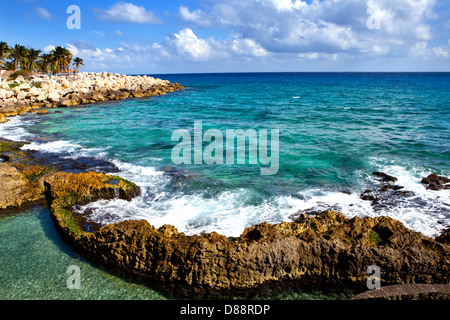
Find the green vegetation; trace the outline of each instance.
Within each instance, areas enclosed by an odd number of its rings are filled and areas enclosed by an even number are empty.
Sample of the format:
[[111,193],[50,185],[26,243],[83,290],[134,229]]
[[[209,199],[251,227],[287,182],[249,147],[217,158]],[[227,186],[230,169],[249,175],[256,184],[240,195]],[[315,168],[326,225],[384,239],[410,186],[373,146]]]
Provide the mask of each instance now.
[[17,151],[26,144],[22,142],[18,142],[8,141],[2,139],[1,141],[0,139],[0,153],[10,152]]
[[16,83],[12,83],[8,85],[10,89],[14,89],[13,88],[18,86],[21,84]]
[[11,47],[5,42],[0,42],[0,69],[13,70],[15,71],[19,69],[22,72],[29,73],[36,72],[56,74],[61,73],[68,73],[78,71],[79,67],[84,66],[82,59],[77,57],[73,59],[73,64],[76,68],[76,70],[71,70],[70,67],[72,62],[73,54],[66,48],[59,46],[55,47],[50,53],[44,54],[39,50],[31,48],[29,49],[24,46],[17,44]]
[[380,236],[377,232],[373,231],[369,234],[369,240],[370,244],[375,245],[381,245],[385,243],[385,242]]
[[73,64],[77,70],[82,66],[84,66],[84,62],[83,59],[82,59],[78,57],[77,57],[73,59],[74,63]]
[[40,88],[42,87],[42,82],[32,82],[31,85],[31,87]]

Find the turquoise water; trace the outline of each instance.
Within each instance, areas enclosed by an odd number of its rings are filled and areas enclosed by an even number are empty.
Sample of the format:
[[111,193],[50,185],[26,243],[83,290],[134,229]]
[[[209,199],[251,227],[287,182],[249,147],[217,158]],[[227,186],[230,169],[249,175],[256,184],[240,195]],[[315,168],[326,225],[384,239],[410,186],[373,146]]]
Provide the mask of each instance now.
[[[90,209],[89,219],[104,224],[129,219],[146,219],[157,227],[167,223],[175,225],[180,231],[190,234],[214,231],[230,236],[239,236],[244,228],[263,221],[273,222],[290,221],[298,211],[339,210],[348,217],[388,215],[401,221],[414,230],[433,237],[450,224],[450,190],[430,191],[420,184],[420,179],[432,172],[450,176],[450,73],[412,74],[396,73],[382,74],[314,73],[282,74],[233,74],[159,75],[164,79],[183,84],[187,89],[163,96],[103,103],[84,107],[61,109],[62,113],[50,113],[45,116],[30,115],[12,120],[0,128],[0,136],[31,141],[26,149],[42,151],[47,154],[74,159],[86,157],[110,161],[116,165],[121,176],[137,183],[143,190],[143,195],[129,202],[119,200],[101,201],[76,209],[82,211]],[[203,130],[216,129],[225,134],[227,129],[279,131],[279,169],[276,175],[261,176],[261,164],[186,164],[174,165],[170,154],[179,141],[171,141],[172,132],[179,129],[189,130],[193,137],[195,121],[202,121]],[[376,187],[377,182],[372,175],[372,171],[383,171],[398,178],[397,184],[414,193],[405,197],[390,200],[377,207],[359,197],[362,191]]]
[[[85,299],[90,300],[130,300],[144,299],[159,300],[167,298],[144,285],[131,282],[116,276],[93,265],[74,252],[70,246],[62,242],[59,235],[53,225],[48,209],[37,206],[20,213],[11,214],[0,219],[0,278],[1,282],[0,291],[0,298],[7,300],[43,299],[58,300],[68,299],[73,300]],[[68,289],[67,282],[73,272],[67,273],[68,266],[76,266],[80,268],[80,289]]]

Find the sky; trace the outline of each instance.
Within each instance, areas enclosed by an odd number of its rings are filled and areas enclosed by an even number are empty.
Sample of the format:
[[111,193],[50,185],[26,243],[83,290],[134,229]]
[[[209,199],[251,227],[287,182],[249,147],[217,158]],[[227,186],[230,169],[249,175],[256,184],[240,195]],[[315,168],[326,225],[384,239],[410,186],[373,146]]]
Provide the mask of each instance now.
[[[0,0],[0,41],[5,41],[11,46],[18,44],[48,52],[56,46],[64,46],[76,56],[83,59],[85,65],[81,71],[139,74],[233,72],[388,71],[450,71],[450,0],[220,0],[130,0],[126,1],[84,0],[57,1],[41,0]],[[74,4],[79,10],[68,10]]]

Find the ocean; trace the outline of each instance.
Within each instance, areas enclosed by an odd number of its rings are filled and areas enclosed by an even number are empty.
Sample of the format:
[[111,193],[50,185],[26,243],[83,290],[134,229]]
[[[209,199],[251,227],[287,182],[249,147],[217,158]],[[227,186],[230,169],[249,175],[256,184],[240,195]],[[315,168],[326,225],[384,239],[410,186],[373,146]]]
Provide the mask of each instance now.
[[[276,223],[293,220],[302,212],[312,213],[328,210],[339,211],[348,217],[387,216],[400,220],[409,228],[432,238],[450,226],[450,190],[427,190],[420,180],[432,173],[450,177],[450,73],[225,73],[221,74],[186,74],[150,75],[185,85],[185,90],[154,97],[116,101],[64,109],[44,115],[29,114],[15,118],[0,127],[0,137],[31,142],[24,149],[39,151],[49,159],[70,159],[100,171],[112,172],[136,183],[142,188],[142,195],[129,202],[121,200],[101,200],[75,209],[88,214],[89,220],[102,224],[133,219],[145,219],[157,228],[169,223],[188,235],[215,231],[226,236],[239,236],[245,228],[263,222]],[[46,208],[34,208],[0,218],[0,237],[2,256],[20,255],[19,243],[33,242],[34,233],[25,232],[31,221],[36,229],[43,228],[39,240],[44,241],[50,227]],[[142,295],[136,295],[131,283],[106,273],[70,252],[72,263],[84,265],[112,287],[108,292],[122,292],[121,297],[155,299],[164,297],[141,288]],[[260,148],[266,145],[264,140],[257,140],[256,162],[251,162],[252,146],[249,138],[246,145],[226,144],[226,133],[231,130],[255,134],[258,139],[268,133],[267,150],[271,163],[264,162]],[[376,170],[397,177],[397,191],[378,191],[381,182],[373,174]],[[1,297],[10,298],[26,295],[27,284],[2,288]],[[183,132],[191,138],[184,146],[185,163],[174,161],[174,150],[180,146],[179,132]],[[20,273],[1,258],[2,278],[19,279]],[[59,243],[58,236],[53,234],[51,254],[65,256],[70,249]],[[195,162],[195,136],[201,123],[200,144],[204,159]],[[361,195],[372,189],[379,201],[362,200]],[[54,260],[60,267],[63,279],[68,257]],[[39,299],[51,297],[42,288],[30,297]],[[21,256],[25,265],[34,266],[37,262],[30,257]],[[89,296],[88,289],[82,298],[111,297],[106,293]],[[63,288],[56,295],[61,298],[74,297]],[[15,240],[9,234],[12,227],[23,236]],[[270,164],[275,170],[269,175],[261,174]],[[235,154],[234,161],[227,162],[228,151]],[[208,153],[216,162],[206,161]],[[113,277],[115,281],[105,281],[105,277]],[[213,133],[214,139],[208,138],[208,133]]]

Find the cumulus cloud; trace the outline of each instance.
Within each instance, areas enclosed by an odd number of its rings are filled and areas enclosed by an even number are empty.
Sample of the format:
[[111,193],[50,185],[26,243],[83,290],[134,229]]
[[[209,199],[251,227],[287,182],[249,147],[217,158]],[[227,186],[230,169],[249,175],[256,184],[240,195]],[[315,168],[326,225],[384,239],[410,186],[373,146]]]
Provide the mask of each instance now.
[[[391,68],[397,69],[398,61],[447,61],[450,57],[450,45],[437,42],[443,40],[433,38],[433,26],[429,19],[437,19],[434,10],[435,0],[339,0],[308,1],[296,0],[258,0],[253,1],[231,0],[226,1],[204,0],[200,8],[181,5],[174,15],[183,22],[181,28],[157,42],[132,40],[123,38],[118,48],[98,48],[79,41],[72,41],[72,49],[86,61],[92,60],[96,66],[105,66],[106,70],[129,66],[139,66],[139,73],[144,73],[159,67],[164,71],[192,70],[193,64],[203,68],[200,72],[212,66],[211,71],[226,70],[249,70],[241,67],[252,66],[252,70],[263,71],[264,66],[273,70],[280,66],[287,70],[313,70],[308,68],[318,66],[324,70],[352,70],[368,65],[370,70],[384,68],[391,61]],[[121,2],[102,12],[104,19],[140,23],[155,23],[155,15],[143,7]],[[369,29],[366,22],[372,16],[380,21],[380,29]],[[210,37],[202,36],[206,27],[221,31]]]
[[211,52],[211,48],[209,44],[206,40],[198,38],[191,29],[187,28],[182,30],[178,33],[171,36],[167,43],[174,46],[178,54],[186,57],[198,60],[206,59],[210,56]]
[[425,41],[419,41],[411,48],[411,52],[414,57],[419,57],[427,59],[430,58],[447,58],[449,57],[450,47],[450,39],[447,46],[440,46],[436,47],[428,48],[428,43]]
[[104,20],[118,22],[123,22],[143,24],[161,24],[162,22],[160,18],[156,16],[153,12],[149,11],[143,6],[138,6],[131,3],[118,2],[106,10],[100,10],[100,18]]
[[[306,53],[311,52],[334,53],[345,52],[382,54],[395,51],[393,47],[403,47],[418,41],[429,41],[432,37],[431,25],[427,23],[427,18],[436,16],[433,10],[436,0],[369,0],[365,1],[349,0],[328,0],[307,2],[299,0],[266,0],[252,1],[231,0],[224,2],[211,1],[208,11],[198,9],[194,10],[184,6],[180,7],[179,18],[201,28],[206,23],[211,26],[222,28],[230,31],[236,38],[249,39],[268,52],[279,53]],[[367,21],[372,15],[379,20],[381,28],[377,30],[370,30],[367,26]]]

